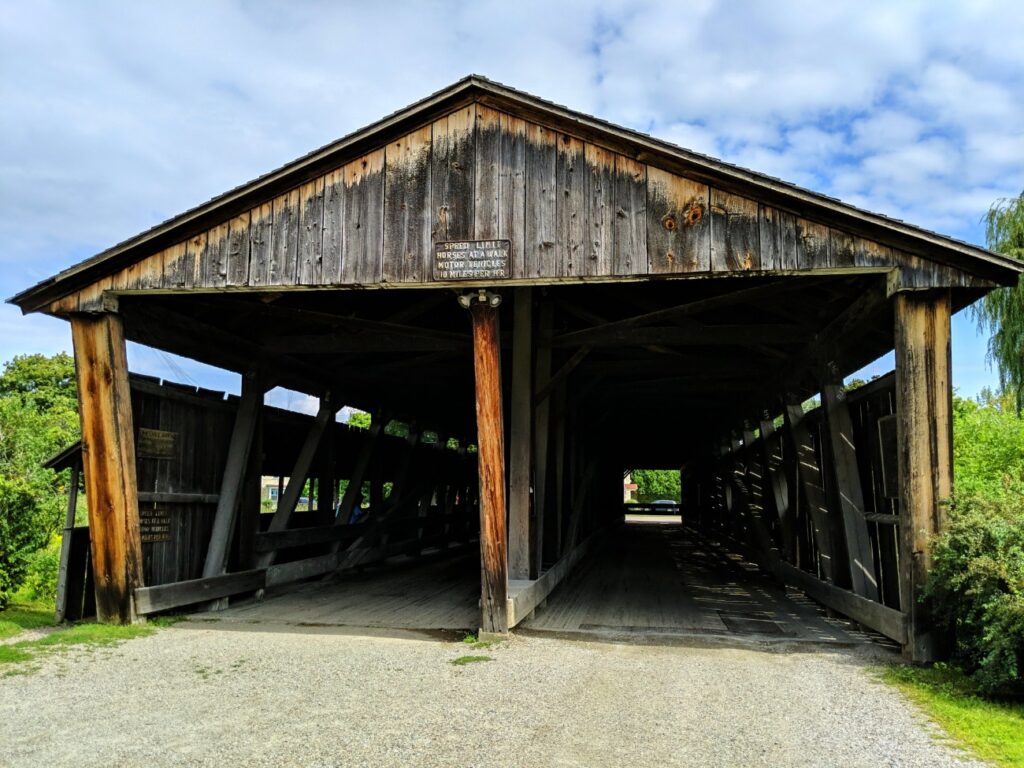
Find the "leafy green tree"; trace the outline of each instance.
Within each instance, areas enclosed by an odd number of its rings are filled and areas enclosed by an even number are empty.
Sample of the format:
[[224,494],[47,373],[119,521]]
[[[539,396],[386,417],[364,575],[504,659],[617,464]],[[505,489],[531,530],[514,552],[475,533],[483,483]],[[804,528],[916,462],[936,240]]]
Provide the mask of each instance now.
[[681,489],[679,471],[673,470],[660,470],[638,469],[631,472],[633,481],[637,486],[637,500],[641,503],[648,503],[658,500],[668,500],[679,501]]
[[17,357],[5,364],[0,379],[0,609],[4,606],[12,593],[24,579],[29,562],[35,553],[46,545],[60,527],[65,501],[67,476],[41,467],[45,460],[78,438],[79,427],[73,362],[67,354],[51,356],[33,355]]
[[[991,331],[988,348],[990,360],[996,363],[1002,388],[1010,390],[1015,396],[1018,409],[1024,406],[1024,283],[1018,282],[1017,286],[992,291],[973,307],[972,311],[981,331]],[[986,241],[989,248],[1014,258],[1024,260],[1024,191],[1018,197],[998,200],[986,214]]]
[[371,414],[366,412],[353,410],[349,414],[346,422],[348,426],[365,429],[370,429],[372,419]]
[[958,496],[998,498],[1010,494],[1024,494],[1024,421],[1016,407],[1013,396],[1005,393],[997,394],[984,388],[976,399],[967,399],[955,396],[953,402],[954,436],[954,476]]

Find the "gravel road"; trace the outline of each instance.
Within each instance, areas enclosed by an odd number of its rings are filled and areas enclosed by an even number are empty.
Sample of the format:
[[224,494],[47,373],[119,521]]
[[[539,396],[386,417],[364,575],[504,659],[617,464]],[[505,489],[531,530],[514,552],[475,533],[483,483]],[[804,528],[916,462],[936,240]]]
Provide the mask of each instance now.
[[[460,643],[436,638],[343,634],[337,629],[185,622],[116,647],[49,657],[31,674],[0,676],[0,765],[7,766],[516,766],[950,766],[975,765],[937,739],[937,734],[898,693],[874,681],[870,668],[878,652],[862,649],[783,653],[749,649],[635,645],[517,636],[497,647],[475,651]],[[460,666],[449,663],[464,654],[487,654],[493,660]]]

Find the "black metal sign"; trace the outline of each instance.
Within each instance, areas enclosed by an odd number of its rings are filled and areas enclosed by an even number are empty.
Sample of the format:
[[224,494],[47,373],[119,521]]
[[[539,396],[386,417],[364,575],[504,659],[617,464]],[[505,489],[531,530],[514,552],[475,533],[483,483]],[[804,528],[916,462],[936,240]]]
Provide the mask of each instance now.
[[510,248],[510,240],[484,240],[482,241],[453,241],[439,242],[435,244],[433,278],[437,281],[480,280],[505,279],[511,277]]
[[165,508],[154,505],[149,508],[141,507],[139,512],[140,536],[142,543],[151,543],[171,541],[170,520],[170,512]]
[[168,459],[177,459],[177,440],[178,434],[174,432],[155,429],[140,428],[136,445],[136,453],[139,458]]

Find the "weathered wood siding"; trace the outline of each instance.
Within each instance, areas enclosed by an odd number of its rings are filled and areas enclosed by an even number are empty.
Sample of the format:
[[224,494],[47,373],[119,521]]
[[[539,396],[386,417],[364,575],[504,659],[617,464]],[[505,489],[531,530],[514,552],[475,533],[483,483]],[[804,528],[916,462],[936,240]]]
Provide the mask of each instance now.
[[436,241],[498,238],[512,241],[512,279],[550,281],[654,275],[778,271],[893,269],[893,290],[982,285],[970,275],[771,206],[650,165],[578,137],[478,104],[470,104],[233,218],[154,254],[50,306],[55,313],[95,308],[105,291],[237,290],[286,287],[408,285],[432,283],[432,248]]

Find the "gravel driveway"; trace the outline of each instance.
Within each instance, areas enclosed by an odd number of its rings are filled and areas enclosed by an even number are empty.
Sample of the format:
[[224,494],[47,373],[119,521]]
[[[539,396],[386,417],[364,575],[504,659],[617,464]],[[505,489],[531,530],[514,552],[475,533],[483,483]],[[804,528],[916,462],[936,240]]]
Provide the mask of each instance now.
[[[865,649],[782,653],[751,649],[634,645],[519,636],[486,651],[434,637],[346,635],[335,629],[186,622],[113,648],[50,657],[32,674],[0,677],[0,765],[9,766],[544,766],[936,766],[973,765],[947,746],[898,693],[874,681],[869,668],[879,652]],[[457,666],[449,662],[465,654],[486,654],[494,660]]]

